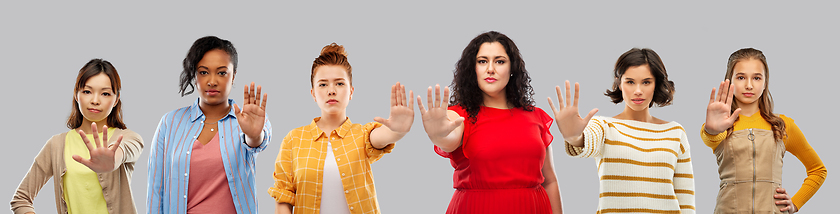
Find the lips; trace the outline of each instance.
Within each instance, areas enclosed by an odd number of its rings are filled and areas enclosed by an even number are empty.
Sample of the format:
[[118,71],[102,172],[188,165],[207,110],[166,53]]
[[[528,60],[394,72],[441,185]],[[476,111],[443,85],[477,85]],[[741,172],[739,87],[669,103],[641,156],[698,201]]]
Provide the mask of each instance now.
[[214,96],[219,94],[220,92],[220,91],[213,89],[209,89],[211,90],[206,90],[205,93],[211,96]]
[[497,79],[492,77],[488,77],[483,80],[487,81],[485,82],[492,83],[497,81]]
[[102,111],[97,109],[92,108],[88,108],[88,111],[94,113],[99,113]]
[[634,98],[636,99],[631,99],[631,101],[635,104],[641,104],[646,100],[642,98]]
[[338,102],[338,101],[334,99],[331,99],[326,102],[328,104],[337,104]]
[[753,93],[748,93],[750,92],[746,93],[741,93],[746,97],[751,97],[756,95]]

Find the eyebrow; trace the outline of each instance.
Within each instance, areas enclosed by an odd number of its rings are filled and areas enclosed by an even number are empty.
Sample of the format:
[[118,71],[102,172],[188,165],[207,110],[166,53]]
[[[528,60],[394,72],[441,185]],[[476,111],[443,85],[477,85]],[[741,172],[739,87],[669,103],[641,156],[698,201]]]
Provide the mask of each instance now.
[[[503,58],[503,59],[508,57],[502,56],[497,56],[493,59],[496,59]],[[489,57],[483,56],[477,56],[477,60],[479,58],[487,58]]]
[[[626,77],[623,78],[626,80],[635,80],[634,78]],[[650,80],[655,78],[650,77],[648,78],[641,79],[644,80]]]
[[[744,72],[737,72],[739,73],[735,73],[735,75],[748,75]],[[763,73],[754,73],[759,76],[763,76]]]
[[[109,87],[105,87],[103,88],[101,89],[103,90],[113,90]],[[87,88],[94,89],[94,88],[88,85],[84,85],[86,86],[83,88]]]
[[[203,66],[198,66],[198,68],[210,69],[208,67],[201,65]],[[216,69],[218,69],[227,68],[227,66],[221,66]]]
[[[346,81],[346,79],[344,78],[336,78],[332,80],[336,81]],[[319,79],[318,82],[321,82],[328,81],[328,79]]]

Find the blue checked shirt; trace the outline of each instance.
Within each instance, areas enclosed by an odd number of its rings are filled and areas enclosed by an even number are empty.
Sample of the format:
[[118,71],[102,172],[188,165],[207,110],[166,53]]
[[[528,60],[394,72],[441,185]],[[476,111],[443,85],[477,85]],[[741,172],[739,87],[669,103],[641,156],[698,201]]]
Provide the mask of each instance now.
[[[203,127],[205,117],[196,100],[191,106],[178,109],[168,113],[162,117],[155,134],[149,157],[147,189],[147,213],[186,214],[190,161],[192,146]],[[252,148],[245,143],[246,136],[240,129],[232,107],[227,116],[218,121],[221,154],[234,205],[238,214],[257,214],[258,207],[255,196],[255,161],[257,154],[265,149],[271,140],[271,125],[267,118],[262,133],[263,139],[259,147]],[[228,102],[233,106],[234,101],[230,98]]]

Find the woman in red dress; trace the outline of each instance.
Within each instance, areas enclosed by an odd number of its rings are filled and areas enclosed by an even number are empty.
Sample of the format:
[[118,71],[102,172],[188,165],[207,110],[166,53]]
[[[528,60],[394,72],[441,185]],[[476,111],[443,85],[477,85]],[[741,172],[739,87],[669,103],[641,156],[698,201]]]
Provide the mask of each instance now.
[[417,100],[422,116],[424,128],[439,155],[450,159],[455,170],[453,178],[455,191],[446,213],[562,213],[561,197],[554,170],[550,144],[553,139],[549,128],[554,119],[541,109],[534,106],[533,95],[530,78],[518,49],[512,40],[499,32],[491,31],[482,34],[473,39],[465,49],[456,65],[452,85],[453,95],[449,98],[449,87],[445,87],[443,97],[440,96],[440,85],[435,85],[434,104],[432,100],[432,87],[428,89],[427,100],[429,109],[425,108],[419,96]]

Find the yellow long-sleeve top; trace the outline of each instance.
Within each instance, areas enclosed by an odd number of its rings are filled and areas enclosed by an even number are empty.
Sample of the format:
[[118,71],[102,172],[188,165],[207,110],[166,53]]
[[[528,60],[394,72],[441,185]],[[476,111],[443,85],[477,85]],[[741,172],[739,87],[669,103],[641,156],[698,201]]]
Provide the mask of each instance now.
[[[785,124],[785,129],[787,137],[783,139],[786,150],[798,158],[806,168],[807,174],[808,175],[801,187],[791,199],[797,208],[801,209],[804,204],[814,195],[826,179],[827,173],[827,169],[818,155],[808,142],[801,131],[791,118],[784,115],[780,115]],[[734,124],[733,131],[737,131],[752,128],[757,129],[772,130],[770,123],[765,120],[758,112],[750,116],[740,115],[738,120]],[[714,151],[721,142],[728,136],[729,132],[723,132],[717,135],[711,135],[706,132],[704,126],[701,129],[701,137],[705,144]]]

